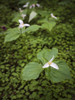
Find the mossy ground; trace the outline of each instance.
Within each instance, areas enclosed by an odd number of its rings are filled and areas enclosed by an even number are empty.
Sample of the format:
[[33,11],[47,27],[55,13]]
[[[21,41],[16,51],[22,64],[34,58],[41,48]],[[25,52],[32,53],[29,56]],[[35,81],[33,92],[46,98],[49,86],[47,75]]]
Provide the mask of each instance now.
[[[68,4],[70,5],[61,6],[59,5],[58,7],[56,6],[50,9],[60,18],[60,19],[56,26],[55,26],[51,32],[40,30],[39,31],[34,33],[34,34],[26,34],[23,36],[19,36],[21,37],[16,40],[8,43],[4,43],[4,38],[5,34],[0,34],[0,100],[74,100],[75,90],[74,92],[75,86],[75,71],[74,53],[74,43],[75,45],[74,38],[74,26],[75,22],[74,15],[74,4],[72,3]],[[72,80],[66,80],[62,82],[58,83],[53,83],[50,81],[48,81],[44,75],[44,73],[41,73],[38,79],[29,81],[23,81],[21,78],[21,72],[25,65],[31,61],[37,61],[36,56],[36,54],[44,48],[49,48],[50,50],[53,46],[54,47],[58,48],[59,52],[57,59],[62,59],[66,61],[69,66],[71,72]],[[49,9],[51,7],[47,6],[49,7],[45,9]],[[44,2],[43,4],[45,5]]]

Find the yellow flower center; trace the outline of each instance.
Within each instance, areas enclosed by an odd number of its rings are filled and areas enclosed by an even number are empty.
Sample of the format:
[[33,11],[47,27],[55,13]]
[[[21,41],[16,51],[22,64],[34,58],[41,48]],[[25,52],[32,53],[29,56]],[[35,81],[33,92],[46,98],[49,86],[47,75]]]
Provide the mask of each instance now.
[[51,63],[53,62],[48,62],[49,65],[53,64]]
[[24,25],[24,24],[25,23],[21,24]]

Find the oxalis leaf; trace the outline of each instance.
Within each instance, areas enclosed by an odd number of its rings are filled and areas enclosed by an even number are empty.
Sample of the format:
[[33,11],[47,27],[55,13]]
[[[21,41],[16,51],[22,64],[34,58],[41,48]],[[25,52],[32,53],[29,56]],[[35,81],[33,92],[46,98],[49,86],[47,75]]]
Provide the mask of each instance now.
[[27,28],[26,28],[24,32],[27,32],[28,33],[37,31],[40,27],[39,25],[33,25],[31,26]]
[[42,60],[40,61],[44,64],[48,62],[46,61],[49,61],[53,56],[56,57],[58,53],[58,49],[54,48],[51,49],[53,50],[48,49],[44,49],[40,52],[37,54],[37,58],[40,60]]
[[6,33],[7,33],[5,37],[5,41],[3,42],[7,42],[15,40],[20,36],[20,30],[18,28],[14,28],[12,29],[8,29]]
[[36,18],[34,17],[38,14],[34,11],[33,10],[30,14],[29,19],[28,23],[29,22],[34,18]]
[[50,31],[52,30],[52,29],[56,24],[56,22],[54,21],[49,21],[51,22],[46,21],[48,22],[43,23],[41,27],[42,29],[46,29]]
[[38,63],[34,62],[30,62],[30,63],[26,65],[22,71],[22,74],[21,75],[23,80],[29,80],[38,78],[39,74],[43,71],[42,65]]
[[[68,65],[63,61],[57,61],[59,62],[54,62],[58,65],[59,69],[58,70],[51,67],[49,67],[49,68],[45,70],[46,77],[53,82],[57,83],[58,82],[64,81],[66,79],[71,79],[70,72]],[[49,69],[50,69],[50,70],[49,71]]]

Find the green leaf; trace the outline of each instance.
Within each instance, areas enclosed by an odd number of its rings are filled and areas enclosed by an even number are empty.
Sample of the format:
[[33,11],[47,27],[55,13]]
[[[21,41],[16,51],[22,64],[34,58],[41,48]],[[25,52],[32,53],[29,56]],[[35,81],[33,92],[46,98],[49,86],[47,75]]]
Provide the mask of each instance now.
[[47,53],[44,54],[46,60],[47,58],[48,62],[54,55],[54,59],[56,57],[58,53],[58,49],[56,48],[52,48],[52,50],[48,50]]
[[28,33],[37,31],[40,27],[39,25],[31,25],[30,27],[26,28],[24,32],[27,32]]
[[33,10],[30,14],[29,19],[28,23],[29,22],[34,18],[36,18],[34,17],[38,14],[34,11]]
[[58,53],[58,49],[54,48],[52,48],[52,50],[47,49],[43,49],[42,51],[37,54],[37,58],[40,60],[42,60],[40,61],[44,64],[50,60],[53,56],[56,57]]
[[7,42],[15,40],[20,36],[20,32],[19,28],[11,28],[13,29],[8,29],[6,33],[7,33],[5,37],[5,41],[3,42]]
[[48,52],[48,49],[43,49],[42,51],[37,54],[37,58],[44,64],[48,61],[46,60],[44,54]]
[[35,62],[30,62],[30,63],[26,65],[22,71],[22,79],[25,80],[29,80],[38,78],[39,74],[43,71],[42,65]]
[[66,79],[71,79],[70,72],[68,65],[63,61],[57,61],[59,62],[54,62],[58,65],[59,69],[58,70],[51,67],[50,66],[50,71],[46,70],[45,69],[45,73],[48,79],[56,83],[59,82],[64,81]]
[[56,24],[56,22],[54,21],[47,22],[49,21],[45,22],[46,23],[42,24],[41,28],[43,29],[47,29],[47,30],[51,31],[52,29]]
[[47,19],[45,17],[44,19],[40,19],[36,22],[39,24],[46,23],[47,21]]
[[38,13],[43,17],[44,17],[48,18],[50,14],[50,11],[43,10],[39,10]]

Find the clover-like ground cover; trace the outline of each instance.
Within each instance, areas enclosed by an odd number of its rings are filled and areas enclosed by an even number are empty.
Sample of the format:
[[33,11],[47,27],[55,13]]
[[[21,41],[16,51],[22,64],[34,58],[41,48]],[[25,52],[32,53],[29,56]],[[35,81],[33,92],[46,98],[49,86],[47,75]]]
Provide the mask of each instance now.
[[[75,23],[74,18],[73,8],[70,3],[70,5],[64,7],[60,6],[59,7],[55,9],[55,13],[59,16],[60,16],[59,25],[56,25],[51,32],[48,32],[40,30],[38,32],[34,32],[37,34],[26,35],[22,37],[20,36],[17,40],[7,43],[4,44],[4,34],[0,34],[0,100],[39,100],[74,100],[74,96],[75,94],[74,90],[75,86],[75,71],[74,64],[75,66],[74,59],[74,21]],[[66,61],[69,66],[71,72],[72,80],[66,80],[62,82],[58,83],[53,83],[50,81],[48,81],[44,75],[44,72],[41,73],[38,79],[29,81],[23,81],[21,78],[21,72],[25,65],[31,61],[36,61],[38,62],[36,58],[36,54],[44,48],[47,48],[52,49],[50,48],[54,47],[58,48],[59,52],[57,59],[62,59]]]

